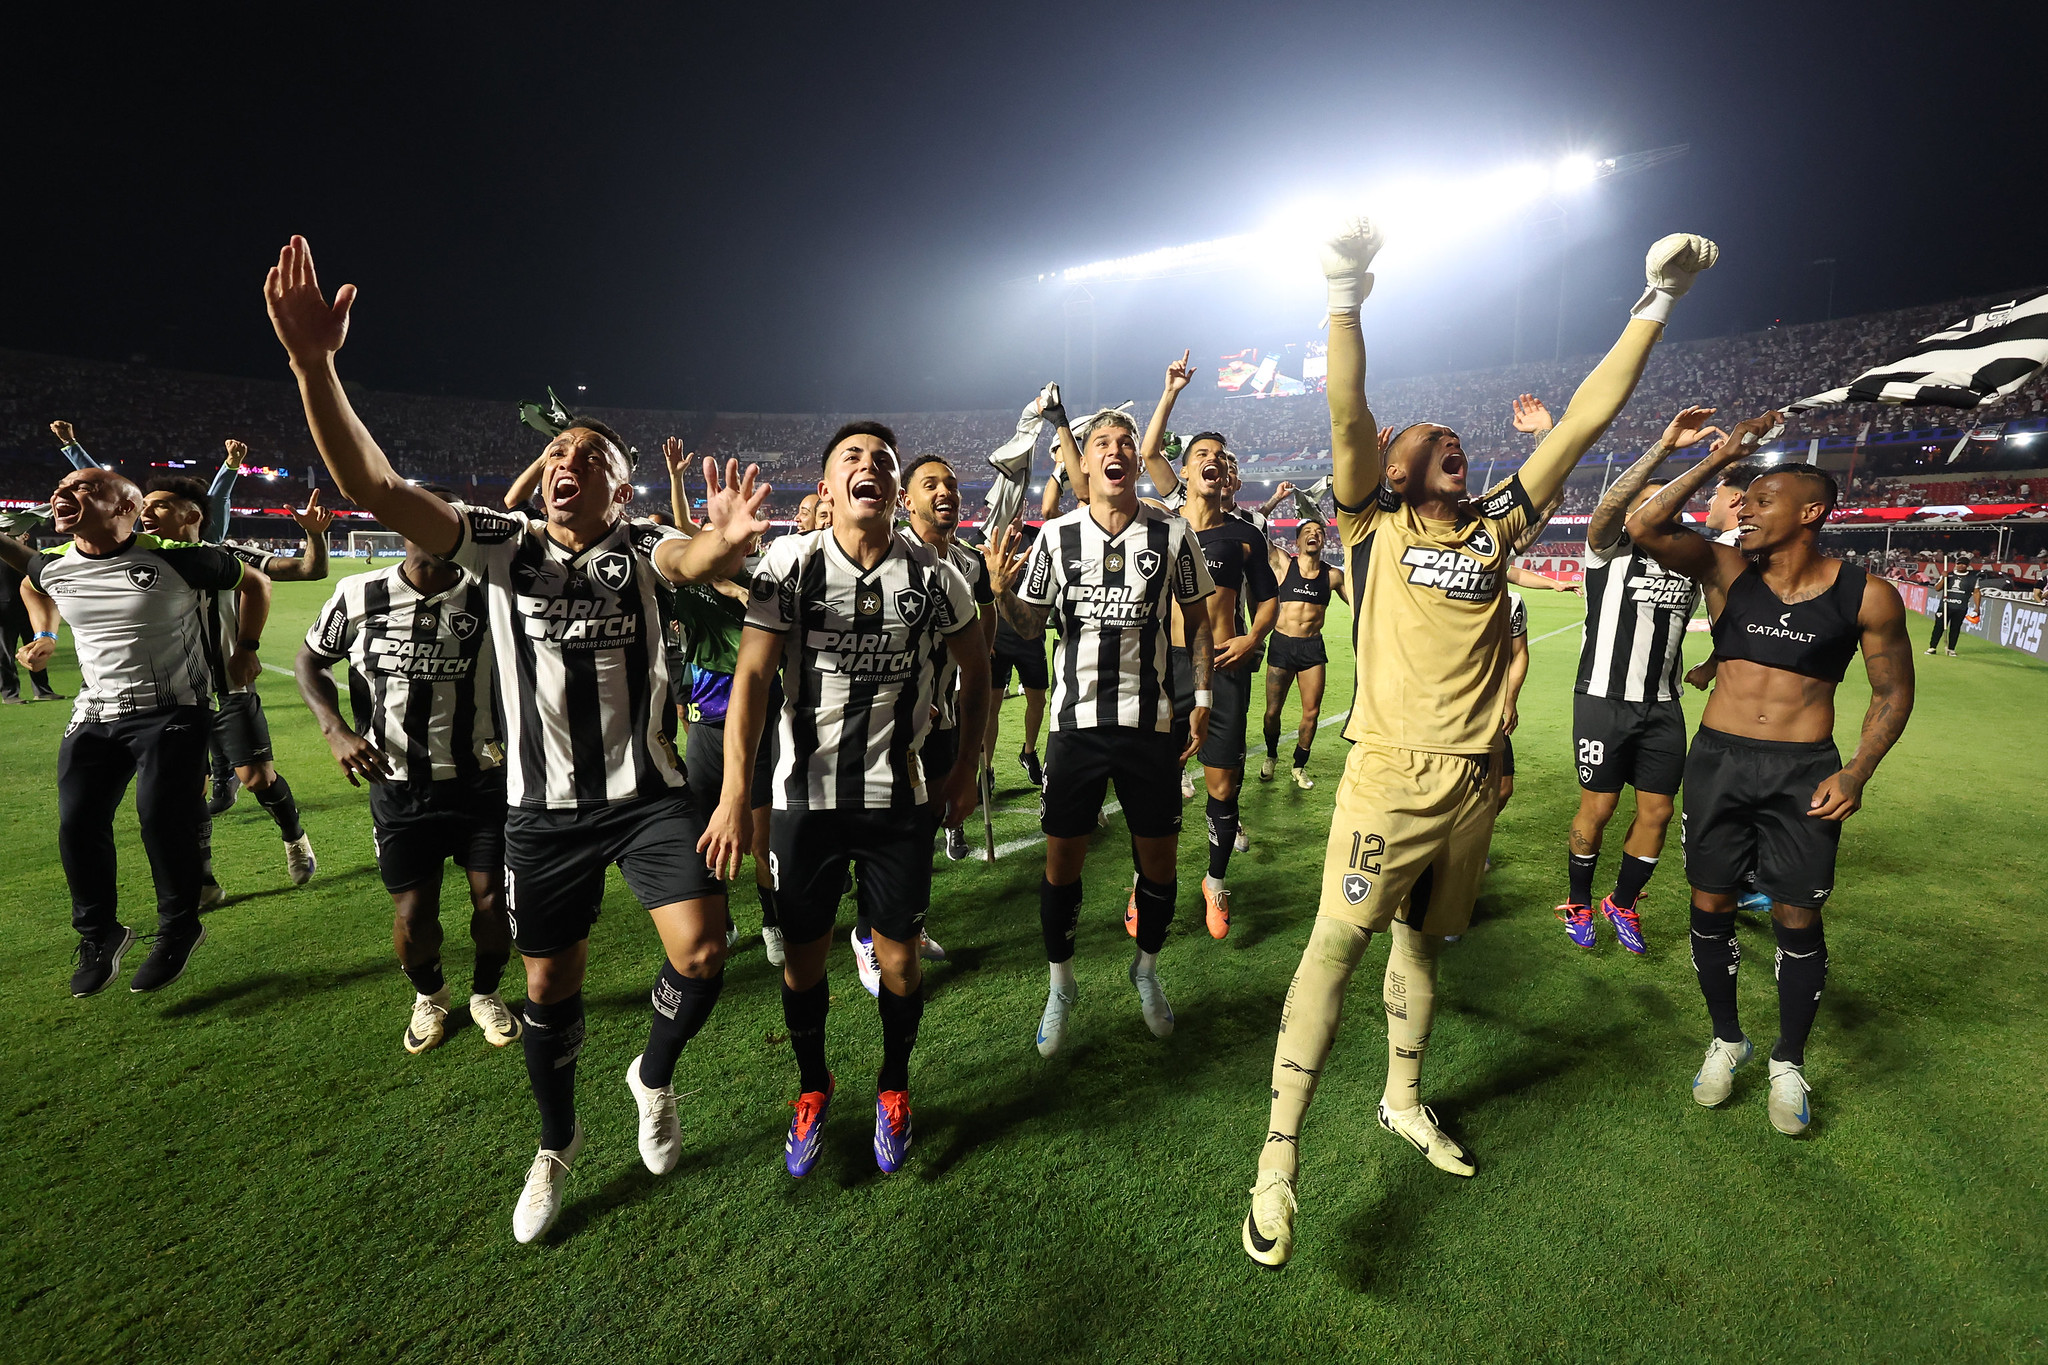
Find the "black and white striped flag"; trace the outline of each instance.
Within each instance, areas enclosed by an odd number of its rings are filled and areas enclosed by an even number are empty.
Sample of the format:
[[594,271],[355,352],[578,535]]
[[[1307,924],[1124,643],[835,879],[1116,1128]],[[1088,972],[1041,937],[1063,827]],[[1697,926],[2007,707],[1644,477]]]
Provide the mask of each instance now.
[[1865,372],[1847,385],[1788,404],[1786,411],[1797,412],[1852,402],[1874,402],[1894,405],[1972,408],[2016,390],[2048,363],[2048,289],[2042,289],[1971,317],[1925,338],[1913,355]]

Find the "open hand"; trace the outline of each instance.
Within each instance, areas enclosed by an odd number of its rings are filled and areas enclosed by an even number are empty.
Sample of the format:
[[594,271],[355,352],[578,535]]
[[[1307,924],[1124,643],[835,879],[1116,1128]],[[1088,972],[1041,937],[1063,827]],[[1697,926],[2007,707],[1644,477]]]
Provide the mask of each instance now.
[[321,292],[309,246],[303,236],[295,236],[280,252],[278,264],[269,271],[265,284],[266,306],[276,333],[294,365],[322,364],[342,348],[347,334],[351,310],[357,291],[352,283],[339,287],[331,306]]
[[1688,406],[1675,415],[1664,432],[1660,442],[1669,450],[1686,449],[1708,438],[1723,439],[1728,433],[1717,427],[1704,425],[1707,419],[1714,415],[1717,409],[1703,406]]
[[1783,414],[1773,410],[1737,423],[1711,449],[1707,459],[1717,465],[1726,465],[1753,454],[1766,433],[1782,426]]
[[321,505],[319,492],[316,488],[310,494],[305,507],[301,510],[291,513],[292,518],[305,532],[309,538],[323,536],[334,520],[334,513]]
[[1554,420],[1546,405],[1531,394],[1523,393],[1511,402],[1511,423],[1516,431],[1540,437],[1548,432],[1554,427]]
[[704,524],[732,545],[742,545],[770,530],[770,522],[760,513],[773,486],[766,483],[755,484],[759,465],[749,465],[742,474],[736,460],[728,459],[724,479],[720,478],[716,460],[706,457],[703,462],[703,473],[707,489]]
[[1004,528],[999,535],[985,540],[981,551],[990,573],[992,592],[999,596],[1014,589],[1019,579],[1027,556],[1018,549],[1021,539],[1021,532],[1013,522]]

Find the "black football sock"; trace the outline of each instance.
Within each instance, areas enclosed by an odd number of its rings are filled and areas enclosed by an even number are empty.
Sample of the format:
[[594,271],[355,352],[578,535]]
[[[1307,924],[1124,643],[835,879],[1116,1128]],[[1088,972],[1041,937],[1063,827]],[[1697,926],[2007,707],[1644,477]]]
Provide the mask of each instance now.
[[924,1006],[921,982],[908,996],[896,996],[885,983],[877,998],[883,1031],[883,1061],[877,1077],[878,1092],[907,1090],[907,1071],[910,1055],[915,1045]]
[[1226,876],[1239,826],[1239,805],[1236,797],[1221,799],[1209,796],[1206,809],[1209,846],[1208,876],[1220,881]]
[[585,1040],[584,1001],[580,992],[554,1004],[542,1004],[529,1000],[524,1007],[523,1049],[531,1088],[541,1116],[541,1148],[559,1151],[569,1146],[575,1130],[575,1066]]
[[1310,750],[1305,747],[1296,746],[1292,753],[1291,766],[1298,769],[1305,769],[1310,757]]
[[649,1037],[640,1062],[639,1077],[643,1084],[656,1089],[670,1084],[680,1053],[708,1019],[724,985],[724,971],[709,979],[685,977],[665,959],[652,991],[652,1013]]
[[472,993],[479,995],[495,994],[501,985],[503,975],[509,961],[509,953],[488,953],[480,949],[476,953],[473,966]]
[[1137,924],[1136,940],[1138,949],[1145,954],[1156,954],[1161,950],[1171,922],[1174,917],[1177,882],[1160,883],[1152,881],[1140,873],[1136,884]]
[[304,835],[299,815],[289,784],[282,775],[278,775],[266,788],[256,794],[257,800],[276,822],[282,837],[286,842],[295,841]]
[[1739,1024],[1737,1004],[1737,976],[1740,958],[1734,915],[1709,913],[1696,905],[1692,906],[1690,939],[1692,962],[1713,1024],[1714,1036],[1723,1042],[1740,1042],[1744,1036]]
[[1070,961],[1074,955],[1076,934],[1083,892],[1081,880],[1064,886],[1056,886],[1042,879],[1040,891],[1040,913],[1042,934],[1047,961],[1056,964]]
[[779,920],[774,887],[757,885],[760,902],[762,927],[767,928],[779,928]]
[[827,1092],[830,1086],[830,1075],[825,1052],[825,1029],[830,997],[827,978],[822,977],[814,986],[802,991],[793,990],[785,981],[782,986],[782,999],[786,1027],[799,1070],[800,1092]]
[[1811,927],[1795,929],[1773,922],[1777,941],[1776,970],[1779,1000],[1780,1036],[1770,1055],[1773,1060],[1803,1065],[1805,1044],[1815,1021],[1827,970],[1828,958],[1823,925],[1817,921]]
[[1620,908],[1633,909],[1652,875],[1658,862],[1657,858],[1643,858],[1624,854],[1619,871],[1616,888],[1610,899]]
[[1598,855],[1584,856],[1573,853],[1568,855],[1569,903],[1576,905],[1590,905],[1592,887],[1598,859]]
[[1281,720],[1277,715],[1265,718],[1263,731],[1267,757],[1276,759],[1282,731]]
[[438,957],[430,962],[416,966],[401,966],[404,973],[418,994],[432,996],[442,989],[445,983],[441,961]]

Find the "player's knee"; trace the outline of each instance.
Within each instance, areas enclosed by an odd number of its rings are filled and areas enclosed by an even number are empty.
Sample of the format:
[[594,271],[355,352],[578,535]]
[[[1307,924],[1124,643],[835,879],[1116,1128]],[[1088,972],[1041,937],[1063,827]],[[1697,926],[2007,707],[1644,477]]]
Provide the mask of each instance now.
[[1772,912],[1773,924],[1786,929],[1797,930],[1817,929],[1821,923],[1821,912],[1818,908],[1774,903]]
[[1371,938],[1371,931],[1331,916],[1317,916],[1304,955],[1304,960],[1348,977],[1362,959]]
[[1667,827],[1674,813],[1675,804],[1672,796],[1665,794],[1637,792],[1635,822],[1643,827],[1660,831]]

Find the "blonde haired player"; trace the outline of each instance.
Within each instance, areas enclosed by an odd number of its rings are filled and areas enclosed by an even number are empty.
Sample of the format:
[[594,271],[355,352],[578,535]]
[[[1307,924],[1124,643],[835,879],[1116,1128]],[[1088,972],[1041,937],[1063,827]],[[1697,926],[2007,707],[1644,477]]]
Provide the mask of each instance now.
[[1618,342],[1581,385],[1564,414],[1519,472],[1473,501],[1466,494],[1468,462],[1457,432],[1425,421],[1396,432],[1378,430],[1364,394],[1366,358],[1358,311],[1374,280],[1368,269],[1383,239],[1371,222],[1355,218],[1322,251],[1329,298],[1328,398],[1333,429],[1333,490],[1354,610],[1354,650],[1373,667],[1359,670],[1345,737],[1354,743],[1340,780],[1315,926],[1283,1007],[1272,1080],[1270,1119],[1241,1239],[1248,1255],[1266,1265],[1284,1264],[1293,1246],[1300,1128],[1338,1027],[1344,992],[1374,932],[1392,932],[1384,983],[1390,1065],[1377,1120],[1446,1172],[1469,1177],[1475,1166],[1420,1100],[1419,1074],[1434,1015],[1438,956],[1446,937],[1460,935],[1469,921],[1496,812],[1510,648],[1506,572],[1514,553],[1577,463],[1627,402],[1676,299],[1716,260],[1717,247],[1696,235],[1667,235],[1647,253],[1648,286]]

